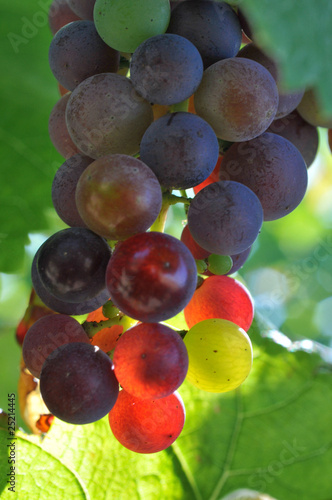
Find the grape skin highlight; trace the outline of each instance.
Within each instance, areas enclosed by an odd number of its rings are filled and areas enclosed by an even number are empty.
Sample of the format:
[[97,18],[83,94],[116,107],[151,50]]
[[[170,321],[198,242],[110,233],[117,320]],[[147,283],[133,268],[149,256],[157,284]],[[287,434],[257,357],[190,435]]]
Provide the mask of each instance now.
[[201,390],[218,393],[227,392],[236,388],[242,384],[249,374],[252,366],[253,351],[250,339],[243,329],[231,322],[223,319],[208,319],[196,324],[191,328],[185,336],[184,341],[188,351],[189,359],[189,367],[187,377],[190,382]]

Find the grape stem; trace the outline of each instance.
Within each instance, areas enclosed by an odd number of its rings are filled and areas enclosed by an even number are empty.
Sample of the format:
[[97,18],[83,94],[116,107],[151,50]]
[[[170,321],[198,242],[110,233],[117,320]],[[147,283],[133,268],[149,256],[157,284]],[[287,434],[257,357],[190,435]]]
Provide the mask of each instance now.
[[192,199],[186,196],[179,196],[173,195],[171,191],[167,190],[163,190],[162,199],[162,206],[159,214],[156,220],[152,226],[151,225],[150,231],[164,232],[167,216],[168,211],[170,206],[179,203],[181,203],[185,205],[189,205]]

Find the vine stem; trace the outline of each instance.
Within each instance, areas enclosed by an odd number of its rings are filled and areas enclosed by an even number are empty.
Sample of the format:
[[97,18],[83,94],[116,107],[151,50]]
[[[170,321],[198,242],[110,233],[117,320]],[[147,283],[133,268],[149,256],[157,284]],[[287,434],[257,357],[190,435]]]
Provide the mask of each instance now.
[[152,226],[151,225],[150,231],[164,232],[168,211],[170,206],[179,203],[186,205],[190,205],[191,199],[186,196],[179,196],[173,195],[171,191],[164,191],[162,197],[162,206],[159,214],[156,220]]

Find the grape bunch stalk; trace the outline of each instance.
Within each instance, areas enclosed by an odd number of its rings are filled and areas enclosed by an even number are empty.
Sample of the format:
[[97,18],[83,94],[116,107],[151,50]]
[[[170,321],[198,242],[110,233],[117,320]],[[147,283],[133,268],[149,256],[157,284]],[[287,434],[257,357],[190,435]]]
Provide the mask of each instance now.
[[[318,149],[317,116],[308,115],[307,108],[314,109],[305,88],[288,94],[283,88],[277,64],[257,45],[243,14],[225,2],[189,0],[178,2],[164,0],[53,0],[50,10],[50,26],[54,36],[49,49],[49,63],[62,95],[50,113],[49,132],[53,145],[65,159],[52,183],[52,200],[57,214],[68,227],[52,235],[39,247],[32,264],[32,284],[44,313],[38,313],[23,336],[24,323],[19,325],[25,365],[34,377],[40,380],[40,393],[51,415],[71,424],[88,424],[109,415],[110,431],[123,446],[138,453],[154,453],[169,447],[181,433],[185,422],[185,408],[178,391],[186,378],[201,390],[220,393],[237,389],[247,378],[252,367],[253,353],[249,332],[255,309],[248,289],[233,276],[245,263],[264,223],[284,217],[298,206],[307,191],[308,169]],[[179,239],[163,232],[170,205],[182,203],[187,222]],[[183,311],[188,330],[177,331],[166,322]],[[82,325],[75,317],[88,315]]]

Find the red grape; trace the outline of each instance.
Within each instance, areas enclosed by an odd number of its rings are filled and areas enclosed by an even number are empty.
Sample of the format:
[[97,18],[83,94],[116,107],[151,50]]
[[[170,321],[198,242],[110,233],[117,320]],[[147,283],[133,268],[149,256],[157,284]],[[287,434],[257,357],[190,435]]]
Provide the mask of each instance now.
[[176,393],[172,394],[168,397],[154,400],[141,400],[122,390],[119,394],[117,401],[113,408],[109,414],[109,420],[111,429],[116,439],[124,446],[130,450],[139,453],[155,453],[163,450],[170,446],[177,439],[183,428],[185,420],[185,410],[181,397]]
[[188,354],[184,343],[179,334],[167,326],[156,323],[142,323],[125,332],[116,344],[113,358],[115,374],[120,384],[127,392],[140,399],[147,399],[162,398],[168,396],[178,389],[185,379],[188,368]]
[[211,276],[204,280],[201,286],[195,292],[191,300],[184,310],[185,319],[189,328],[203,320],[213,318],[219,318],[228,320],[238,325],[246,331],[250,328],[253,319],[254,311],[253,301],[246,287],[236,280],[227,276]]
[[143,322],[156,322],[168,319],[176,315],[188,304],[196,288],[197,274],[195,261],[187,247],[179,240],[167,234],[155,232],[136,234],[116,247],[107,267],[106,276],[106,284],[113,302],[121,311],[130,317]]

